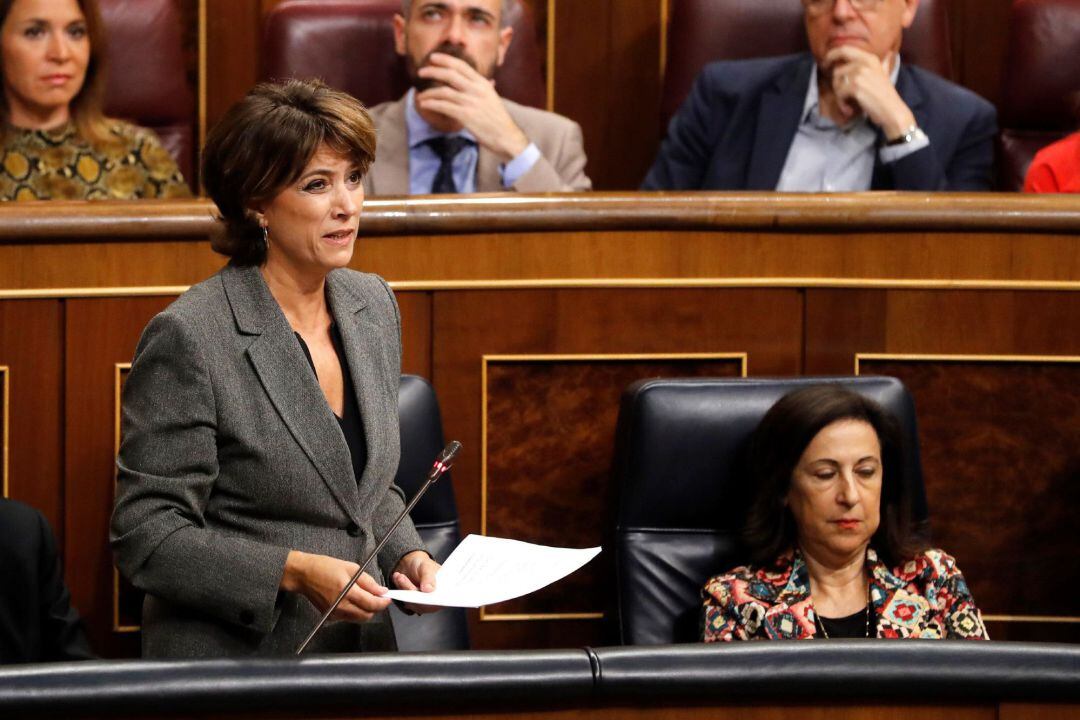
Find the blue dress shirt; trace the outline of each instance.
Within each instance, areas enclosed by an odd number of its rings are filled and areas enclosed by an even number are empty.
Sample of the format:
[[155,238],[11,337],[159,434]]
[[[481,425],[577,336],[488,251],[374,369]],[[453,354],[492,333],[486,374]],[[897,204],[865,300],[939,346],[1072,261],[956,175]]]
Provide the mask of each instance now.
[[[406,121],[409,149],[409,177],[410,194],[429,194],[433,183],[441,161],[439,157],[431,147],[425,144],[427,140],[443,134],[431,127],[419,114],[415,105],[415,89],[409,89],[406,99]],[[475,137],[466,128],[449,136],[460,136],[473,141],[456,155],[452,164],[454,183],[459,193],[473,193],[476,188],[476,172],[479,150]],[[520,178],[531,169],[540,156],[540,150],[532,142],[517,156],[499,167],[503,186],[509,189]]]
[[[818,73],[816,69],[811,75],[800,123],[787,155],[776,189],[777,191],[824,192],[864,191],[870,189],[874,165],[874,150],[877,140],[877,130],[864,115],[841,127],[819,113]],[[924,135],[902,145],[879,148],[878,156],[882,163],[894,162],[929,145],[929,141]],[[899,74],[900,59],[898,54],[890,75],[891,82],[895,85]]]

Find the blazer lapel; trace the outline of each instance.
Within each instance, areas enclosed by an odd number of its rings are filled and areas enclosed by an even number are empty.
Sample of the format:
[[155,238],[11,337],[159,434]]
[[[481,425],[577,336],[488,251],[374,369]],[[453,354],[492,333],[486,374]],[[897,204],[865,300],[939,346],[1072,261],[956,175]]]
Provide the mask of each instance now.
[[767,90],[763,93],[757,117],[757,125],[748,165],[747,190],[775,190],[789,149],[799,124],[811,73],[815,66],[811,57],[807,55],[794,65],[793,72],[781,77]]
[[257,336],[247,349],[247,354],[266,393],[289,432],[311,462],[349,518],[358,523],[359,496],[352,472],[351,460],[345,440],[291,327],[265,284],[257,267],[239,268],[229,267],[223,273],[223,281],[240,333]]
[[370,170],[372,194],[387,195],[409,195],[409,152],[405,111],[405,98],[403,97],[387,107],[377,122],[377,144],[376,159]]
[[[396,454],[389,442],[390,438],[377,430],[388,416],[397,417],[397,394],[391,398],[379,389],[387,385],[380,378],[386,374],[387,363],[382,356],[387,352],[398,352],[398,347],[386,348],[386,330],[380,327],[366,310],[368,300],[351,291],[335,271],[327,277],[331,309],[341,334],[345,355],[342,361],[348,364],[364,428],[367,458],[362,478],[358,478],[360,507],[371,506],[386,488],[372,479],[383,474],[391,456]],[[393,379],[392,388],[397,388],[397,378]],[[392,427],[397,433],[397,422]]]

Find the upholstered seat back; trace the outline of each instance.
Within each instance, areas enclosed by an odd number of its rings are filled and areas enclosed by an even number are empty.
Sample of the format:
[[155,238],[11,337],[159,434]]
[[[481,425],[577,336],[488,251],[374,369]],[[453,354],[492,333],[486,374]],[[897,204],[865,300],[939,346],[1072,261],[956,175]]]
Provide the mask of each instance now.
[[107,41],[107,83],[105,113],[153,130],[176,160],[187,182],[194,187],[195,126],[194,121],[194,96],[185,61],[181,35],[182,23],[175,0],[100,0],[100,8]]
[[926,516],[913,401],[898,379],[883,377],[778,378],[774,379],[663,379],[639,381],[627,388],[622,397],[616,436],[615,479],[618,495],[615,525],[617,631],[622,644],[658,644],[696,641],[701,607],[700,589],[710,576],[748,562],[739,540],[752,489],[741,471],[742,455],[749,436],[770,407],[787,392],[812,384],[838,383],[874,399],[898,417],[907,440],[906,479],[913,485],[917,517]]
[[[401,458],[395,482],[404,492],[408,502],[418,491],[437,456],[445,445],[438,403],[433,389],[427,381],[415,375],[402,375],[399,388],[399,408],[401,443]],[[393,621],[399,649],[418,651],[468,649],[469,643],[465,610],[458,608],[447,608],[437,613],[420,616],[406,616],[393,606]],[[425,544],[438,561],[444,561],[461,540],[451,474],[447,473],[430,488],[411,513],[411,518]]]
[[[667,38],[667,53],[662,94],[661,118],[664,128],[688,93],[696,76],[707,63],[716,60],[756,58],[783,55],[805,51],[807,44],[801,4],[795,0],[671,0]],[[922,67],[950,79],[953,72],[946,0],[921,0],[913,26],[905,32],[902,50],[903,61]]]
[[[392,19],[401,9],[401,0],[285,0],[268,13],[265,25],[263,77],[270,79],[299,78],[320,78],[331,86],[348,92],[369,106],[399,98],[409,87],[404,61],[395,54]],[[496,86],[503,97],[529,106],[544,107],[546,95],[542,78],[540,57],[533,21],[527,6],[514,0],[509,5],[508,20],[515,33],[504,63],[496,72]]]
[[1006,59],[1000,118],[998,185],[1001,190],[1020,190],[1032,159],[1039,149],[1063,137],[1079,125],[1072,104],[1080,90],[1080,0],[1014,0],[1009,23],[1010,36]]

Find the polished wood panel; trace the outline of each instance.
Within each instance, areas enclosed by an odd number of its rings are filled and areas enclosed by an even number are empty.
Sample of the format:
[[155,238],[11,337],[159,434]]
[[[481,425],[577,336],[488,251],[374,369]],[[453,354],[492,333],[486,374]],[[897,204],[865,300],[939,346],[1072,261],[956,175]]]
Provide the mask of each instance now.
[[[58,546],[63,548],[64,524],[63,481],[62,470],[63,447],[61,430],[63,401],[62,387],[59,382],[63,359],[63,310],[61,302],[56,300],[0,300],[0,366],[6,366],[9,396],[4,399],[8,411],[7,442],[7,496],[38,508],[45,515],[58,539]],[[0,415],[5,406],[0,402]],[[0,443],[5,438],[0,430]]]
[[[401,307],[405,369],[432,379],[441,400],[446,433],[467,446],[453,477],[465,532],[481,530],[482,357],[488,355],[747,353],[750,376],[853,372],[855,353],[946,353],[1080,355],[1080,205],[1075,198],[892,194],[811,197],[705,193],[685,195],[642,194],[370,201],[353,267],[379,272],[394,282]],[[87,614],[97,649],[109,655],[133,654],[134,638],[111,638],[112,589],[106,530],[112,498],[113,364],[128,361],[144,322],[185,287],[212,275],[225,260],[208,249],[207,237],[216,230],[208,202],[0,206],[0,309],[0,334],[5,344],[35,337],[52,323],[57,338],[42,346],[65,371],[41,369],[42,392],[57,404],[57,421],[38,426],[29,442],[50,448],[58,477],[51,491],[77,604]],[[522,621],[473,614],[473,639],[479,648],[547,647],[603,643],[602,624],[595,620]],[[542,537],[549,516],[515,524],[509,520],[529,494],[500,494],[493,485],[492,504],[509,531]],[[604,454],[598,432],[578,414],[566,432],[580,455],[599,467]],[[990,626],[995,637],[1061,639],[1033,625],[1009,624],[1007,631]],[[527,376],[507,377],[500,398],[525,397],[533,386]],[[948,425],[954,409],[938,403],[933,422]],[[599,475],[566,480],[588,490]],[[567,534],[591,542],[577,520]],[[499,430],[525,436],[517,419]],[[53,310],[25,312],[15,302]],[[585,373],[575,380],[582,387],[593,382]]]
[[[487,430],[486,467],[483,488],[486,512],[482,519],[485,534],[547,545],[569,547],[593,547],[603,545],[606,521],[615,500],[611,477],[615,430],[621,392],[634,381],[652,377],[739,377],[743,372],[743,358],[667,358],[582,356],[578,358],[537,356],[522,359],[490,358],[486,361],[485,412],[483,423]],[[485,608],[485,618],[493,615],[602,613],[609,600],[607,590],[613,585],[603,562],[592,562],[566,579],[528,596]]]
[[1080,720],[1080,707],[1073,705],[1046,703],[1047,704],[1024,703],[1003,703],[999,706],[998,715],[998,720]]
[[[1014,361],[887,357],[860,361],[860,374],[881,374],[901,378],[912,394],[918,410],[920,444],[934,542],[955,557],[982,612],[989,615],[1067,617],[1080,624],[1080,555],[1076,553],[1075,529],[1080,523],[1080,452],[1075,441],[1080,422],[1080,359],[1079,355],[1070,362],[1049,358]],[[1057,633],[1080,634],[1058,623]]]
[[[997,706],[986,703],[913,704],[829,701],[820,703],[759,703],[695,704],[688,702],[643,702],[635,705],[601,704],[595,703],[573,708],[527,709],[493,702],[490,708],[466,712],[424,712],[405,709],[391,713],[365,711],[362,716],[371,720],[409,719],[470,720],[505,717],[520,720],[668,720],[906,720],[917,717],[923,720],[1071,720],[1080,716],[1076,707],[1067,705],[1014,704]],[[210,713],[197,716],[209,720],[249,718],[318,718],[322,720],[352,720],[357,717],[355,710],[344,709],[340,711],[258,713]],[[71,717],[91,719],[107,717],[100,715],[80,715]],[[163,709],[156,717],[174,717]]]
[[[955,704],[931,705],[905,705],[827,703],[800,705],[737,704],[723,705],[694,704],[686,701],[668,704],[644,702],[636,705],[592,705],[568,709],[534,710],[489,706],[468,712],[441,712],[437,714],[419,714],[415,712],[395,712],[391,714],[364,714],[365,719],[388,720],[399,718],[462,720],[478,718],[513,718],[517,720],[574,720],[581,718],[592,720],[904,720],[1000,720],[1037,720],[1050,719],[1073,720],[1077,717],[1077,708],[1070,706],[1013,705],[1008,716],[999,716],[996,706]],[[354,711],[343,710],[338,714],[323,711],[318,714],[285,714],[259,717],[266,718],[355,718]],[[206,718],[241,718],[242,714],[210,716]],[[1064,711],[1061,717],[1047,714],[1058,709]]]
[[213,128],[232,104],[242,98],[255,83],[259,75],[260,51],[262,43],[262,26],[259,0],[205,0],[207,21],[205,31],[206,53],[206,130]]
[[[807,324],[806,371],[810,374],[853,373],[855,355],[859,353],[888,353],[1014,355],[1080,355],[1080,295],[1074,292],[1009,291],[885,290],[812,288],[806,292]],[[1080,272],[1070,270],[1074,277],[1080,277]]]
[[588,165],[586,171],[597,189],[637,189],[653,160],[659,135],[661,4],[656,0],[555,0],[554,110],[582,124]]
[[402,372],[408,374],[416,374],[428,379],[432,378],[432,294],[425,292],[397,292],[396,297],[400,309],[402,325]]
[[[865,230],[1016,234],[1025,239],[1032,234],[1073,233],[1080,222],[1080,200],[1069,194],[1045,194],[872,192],[829,194],[754,192],[629,192],[574,194],[475,194],[470,196],[365,199],[360,220],[361,251],[364,237],[387,236],[484,234],[498,232],[701,230],[761,231],[805,234],[832,232],[849,235]],[[14,203],[0,205],[0,245],[68,243],[81,238],[135,243],[144,240],[203,241],[221,229],[215,205],[206,199],[123,201],[52,201],[46,204]]]
[[[459,291],[436,294],[434,308],[434,375],[448,437],[459,439],[465,446],[453,472],[463,533],[481,530],[481,376],[483,355],[709,353],[746,352],[751,374],[798,374],[800,366],[802,306],[799,291],[782,289],[684,290],[585,290],[553,290]],[[505,622],[473,623],[472,639],[475,647],[565,646],[569,630],[559,631],[557,623]],[[602,634],[597,620],[586,637],[595,642]],[[567,452],[582,452],[583,448],[566,448]]]
[[[1042,283],[1044,287],[1063,287],[1080,279],[1080,247],[1073,232],[1080,224],[1080,202],[1071,197],[1030,196],[883,194],[824,196],[702,193],[689,195],[641,194],[573,196],[479,197],[457,200],[374,200],[366,203],[353,267],[379,273],[404,289],[449,289],[453,283],[483,282],[497,286],[525,279],[565,285],[588,284],[781,285],[791,287],[850,284],[879,287],[925,284],[948,287]],[[0,206],[0,298],[20,290],[185,286],[211,275],[225,260],[210,250],[206,238],[216,229],[209,202],[188,201],[183,203],[51,204],[49,208]],[[168,242],[151,242],[159,228]]]
[[146,323],[169,303],[174,297],[72,299],[66,302],[64,383],[66,388],[64,431],[65,444],[64,463],[66,513],[66,538],[67,576],[73,600],[85,617],[91,642],[96,651],[106,656],[132,656],[138,654],[138,636],[113,634],[113,564],[108,542],[108,528],[112,510],[115,469],[115,383],[116,363],[130,363],[137,342]]

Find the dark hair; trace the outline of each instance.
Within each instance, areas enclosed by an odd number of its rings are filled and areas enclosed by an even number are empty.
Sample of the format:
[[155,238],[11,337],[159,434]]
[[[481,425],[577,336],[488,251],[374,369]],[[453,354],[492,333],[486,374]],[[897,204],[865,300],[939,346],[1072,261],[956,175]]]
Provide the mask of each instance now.
[[895,565],[926,548],[925,537],[913,518],[911,491],[904,475],[904,446],[903,435],[895,418],[874,401],[838,385],[829,384],[806,387],[789,393],[774,404],[751,435],[745,463],[755,492],[745,526],[743,538],[754,562],[761,564],[771,563],[782,553],[795,546],[797,539],[794,519],[785,502],[796,466],[806,447],[824,427],[839,420],[862,420],[873,426],[880,444],[882,456],[881,523],[869,543],[889,565]]
[[202,155],[202,178],[208,193],[218,207],[226,232],[213,238],[211,243],[214,250],[229,257],[234,265],[258,265],[266,260],[266,244],[252,206],[270,198],[298,179],[309,161],[323,144],[349,158],[365,174],[375,157],[376,135],[371,118],[361,103],[346,93],[331,88],[319,81],[288,80],[282,83],[260,83],[231,108],[209,134]]
[[[71,116],[79,136],[94,145],[109,138],[108,122],[104,114],[106,42],[97,0],[76,0],[85,18],[90,52],[86,72],[82,86],[70,103]],[[6,20],[15,0],[0,0],[0,27]],[[7,106],[5,94],[0,93],[0,106],[5,120],[9,120],[10,110]],[[0,137],[5,132],[0,127]],[[0,64],[0,76],[4,70]]]

